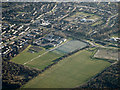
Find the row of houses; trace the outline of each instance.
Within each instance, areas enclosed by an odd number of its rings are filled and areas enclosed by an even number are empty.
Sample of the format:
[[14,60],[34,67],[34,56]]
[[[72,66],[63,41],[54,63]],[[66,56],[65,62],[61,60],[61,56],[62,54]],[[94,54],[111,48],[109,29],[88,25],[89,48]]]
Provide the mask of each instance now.
[[30,28],[27,26],[15,24],[11,24],[3,23],[2,28],[2,32],[3,30],[2,35],[2,41],[0,47],[0,49],[2,52],[1,51],[2,57],[6,57],[7,58],[11,56],[11,54],[13,58],[15,54],[16,55],[19,51],[17,51],[23,49],[23,48],[28,42],[28,40],[23,37],[27,37],[26,36],[22,35],[26,33],[27,34],[29,30],[30,32]]

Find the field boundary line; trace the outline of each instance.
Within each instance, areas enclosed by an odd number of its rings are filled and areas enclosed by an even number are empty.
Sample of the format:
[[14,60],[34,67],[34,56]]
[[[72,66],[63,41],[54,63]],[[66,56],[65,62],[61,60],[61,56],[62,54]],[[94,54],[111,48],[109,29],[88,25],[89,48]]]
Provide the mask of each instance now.
[[41,54],[38,56],[28,61],[23,64],[24,65],[30,62],[31,62],[36,59],[44,55],[49,52],[54,50],[59,47],[68,42],[68,41],[64,43],[55,47],[55,48],[49,50],[42,54]]

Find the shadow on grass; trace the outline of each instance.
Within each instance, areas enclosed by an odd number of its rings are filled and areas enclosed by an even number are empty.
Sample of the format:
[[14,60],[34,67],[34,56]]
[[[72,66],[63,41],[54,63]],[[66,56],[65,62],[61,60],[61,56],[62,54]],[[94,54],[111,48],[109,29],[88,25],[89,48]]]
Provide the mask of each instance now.
[[101,60],[106,61],[110,63],[113,63],[117,60],[108,59],[102,58],[92,57],[93,60]]

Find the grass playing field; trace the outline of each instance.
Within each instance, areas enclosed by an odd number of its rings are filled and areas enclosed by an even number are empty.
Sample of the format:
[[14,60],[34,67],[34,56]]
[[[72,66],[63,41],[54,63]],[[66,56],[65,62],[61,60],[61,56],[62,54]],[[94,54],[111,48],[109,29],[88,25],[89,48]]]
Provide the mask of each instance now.
[[80,51],[66,58],[59,62],[55,65],[38,76],[30,81],[21,88],[73,88],[77,86],[81,85],[87,81],[92,77],[94,76],[101,71],[106,67],[107,67],[111,64],[108,62],[103,60],[91,59],[90,56],[92,55],[93,51],[81,50],[83,51]]
[[[53,63],[52,61],[64,55],[65,54],[75,50],[78,49],[82,48],[86,46],[86,43],[76,40],[73,40],[69,41],[65,43],[59,47],[58,46],[55,50],[49,51],[45,50],[44,48],[40,47],[31,46],[31,45],[22,52],[16,56],[16,57],[12,59],[13,62],[25,65],[31,67],[36,68],[42,70],[47,66]],[[40,49],[40,50],[37,51],[39,52],[35,52],[33,53],[34,50],[32,52],[31,49],[35,49],[35,50]]]
[[[16,63],[25,65],[31,67],[36,68],[42,70],[43,69],[50,64],[53,63],[52,61],[57,58],[63,55],[64,54],[60,54],[59,52],[59,54],[52,52],[48,52],[44,49],[40,50],[37,54],[36,52],[32,53],[29,52],[29,48],[31,47],[31,45],[29,46],[22,52],[15,57],[10,61],[12,61]],[[34,60],[32,61],[31,61],[33,58]],[[37,56],[41,55],[40,57]],[[35,57],[39,57],[37,58]],[[35,58],[36,58],[35,60],[34,58]]]
[[60,57],[61,55],[53,52],[49,52],[47,53],[44,55],[43,55],[40,57],[26,64],[28,66],[42,70],[47,66],[53,63],[52,61]]
[[31,46],[30,44],[26,49],[19,54],[10,61],[12,61],[19,64],[23,64],[28,61],[37,56],[45,52],[44,48],[43,50],[42,50],[37,53],[32,53],[28,52],[28,51]]

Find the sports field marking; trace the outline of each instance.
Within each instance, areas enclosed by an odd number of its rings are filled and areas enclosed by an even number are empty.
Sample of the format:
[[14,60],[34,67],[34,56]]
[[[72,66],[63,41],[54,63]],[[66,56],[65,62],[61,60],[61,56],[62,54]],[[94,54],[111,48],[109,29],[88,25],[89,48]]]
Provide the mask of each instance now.
[[42,54],[37,57],[34,58],[27,62],[22,65],[24,65],[40,57],[44,55],[50,51],[48,51]]
[[23,65],[25,65],[30,62],[44,55],[49,52],[54,50],[59,47],[66,43],[67,42],[64,43],[60,45],[55,47],[56,48],[51,49],[40,55],[24,63]]

